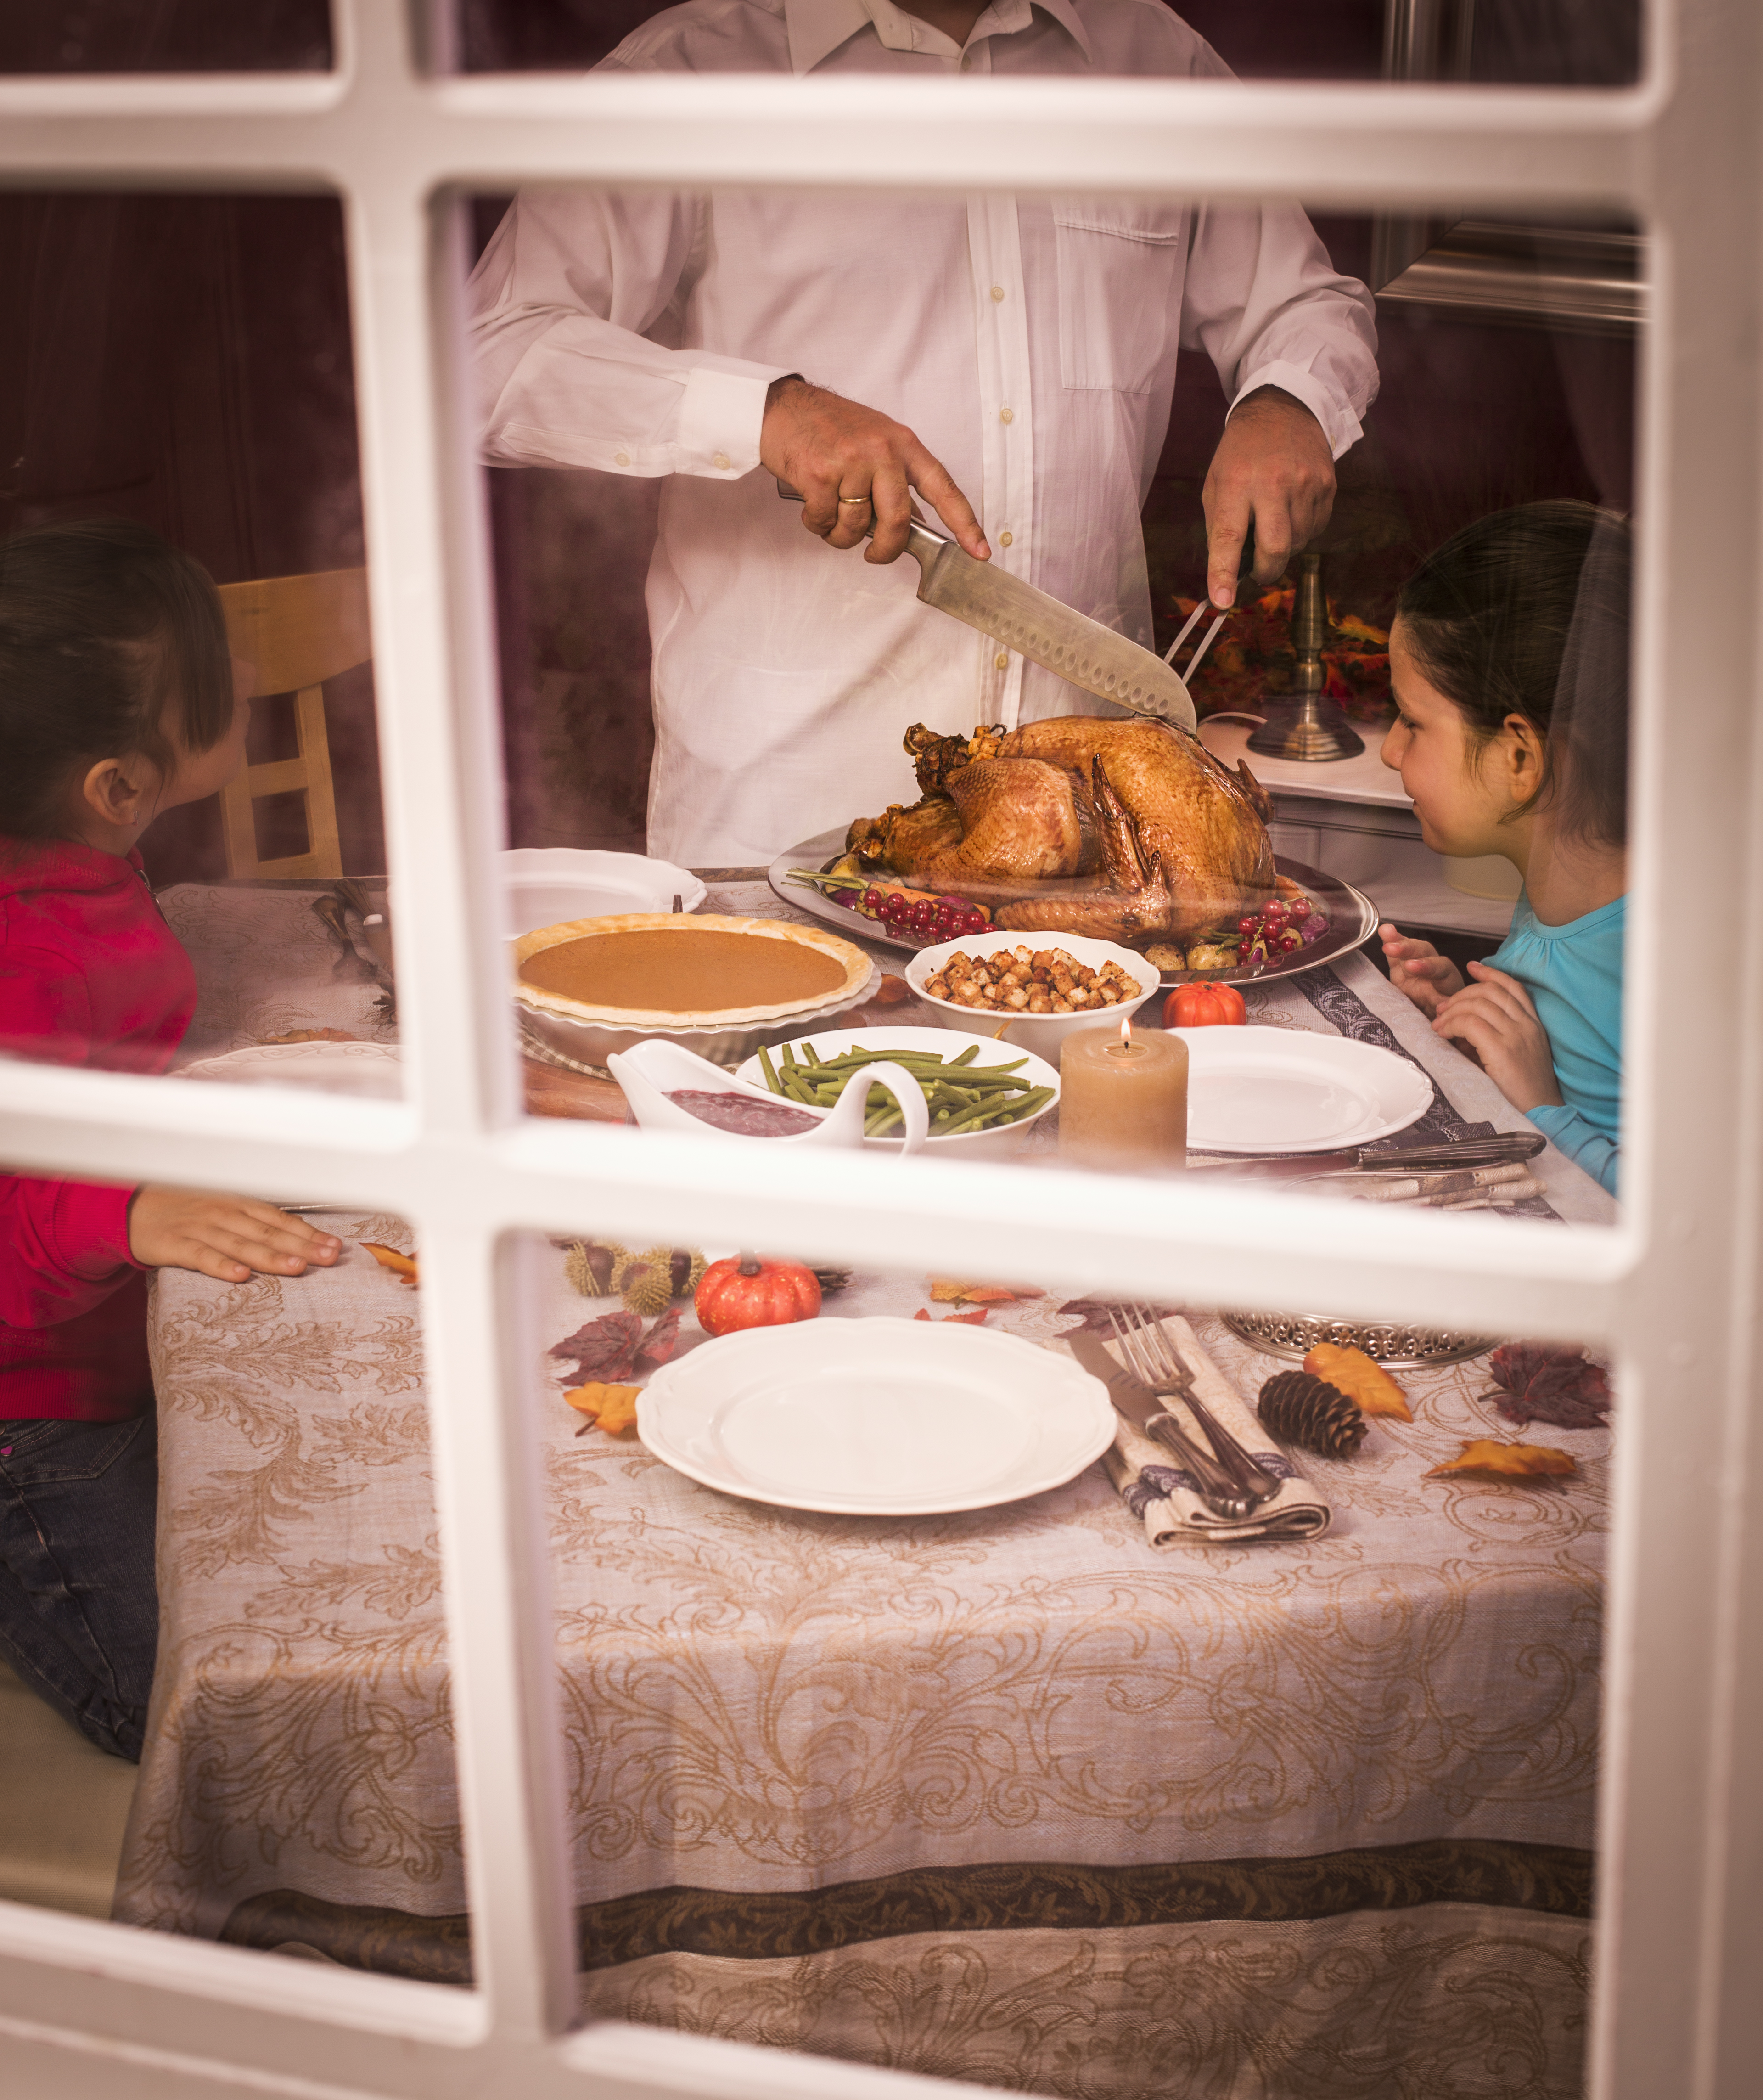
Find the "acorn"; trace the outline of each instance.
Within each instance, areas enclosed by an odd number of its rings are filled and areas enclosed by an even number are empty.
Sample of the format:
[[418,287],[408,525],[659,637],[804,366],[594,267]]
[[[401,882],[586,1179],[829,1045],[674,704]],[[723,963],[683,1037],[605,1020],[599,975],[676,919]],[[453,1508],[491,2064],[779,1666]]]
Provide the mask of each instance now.
[[673,1295],[673,1250],[657,1246],[628,1260],[619,1276],[619,1289],[625,1308],[643,1317],[653,1317],[665,1311]]
[[578,1241],[570,1243],[565,1264],[567,1280],[582,1295],[593,1297],[612,1295],[618,1290],[619,1272],[630,1258],[628,1251],[620,1243]]
[[1357,1403],[1338,1388],[1302,1370],[1279,1372],[1263,1384],[1258,1409],[1263,1422],[1277,1439],[1331,1458],[1349,1458],[1357,1450],[1367,1432],[1367,1420]]

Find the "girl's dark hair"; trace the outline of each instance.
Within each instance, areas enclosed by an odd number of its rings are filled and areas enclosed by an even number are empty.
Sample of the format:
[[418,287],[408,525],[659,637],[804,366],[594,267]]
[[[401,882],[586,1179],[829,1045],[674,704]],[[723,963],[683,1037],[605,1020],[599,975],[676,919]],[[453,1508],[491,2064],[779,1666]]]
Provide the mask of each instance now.
[[1536,503],[1495,514],[1463,529],[1426,560],[1401,590],[1395,611],[1428,682],[1459,708],[1481,748],[1514,712],[1534,724],[1544,742],[1543,779],[1525,808],[1552,807],[1564,834],[1619,846],[1626,838],[1632,534],[1626,519],[1585,503],[1564,500]]
[[174,769],[176,743],[192,753],[211,749],[231,727],[235,699],[230,655],[219,597],[205,569],[142,524],[102,519],[32,528],[0,545],[0,836],[37,840],[55,836],[68,786],[82,768],[102,759],[139,753],[164,777]]

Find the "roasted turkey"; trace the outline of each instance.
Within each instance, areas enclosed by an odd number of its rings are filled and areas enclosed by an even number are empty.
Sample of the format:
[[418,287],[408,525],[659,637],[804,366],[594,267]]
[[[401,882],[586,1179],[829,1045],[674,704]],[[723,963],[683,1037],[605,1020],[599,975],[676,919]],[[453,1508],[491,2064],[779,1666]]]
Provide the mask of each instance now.
[[1205,930],[1266,903],[1276,885],[1265,793],[1245,765],[1231,772],[1193,738],[1156,721],[1077,716],[1042,720],[1011,731],[982,728],[969,738],[938,735],[915,725],[904,742],[915,764],[922,800],[852,825],[847,846],[867,866],[888,869],[917,887],[960,894],[989,905],[1003,928],[1086,935],[1139,946],[1160,940],[1185,943]]

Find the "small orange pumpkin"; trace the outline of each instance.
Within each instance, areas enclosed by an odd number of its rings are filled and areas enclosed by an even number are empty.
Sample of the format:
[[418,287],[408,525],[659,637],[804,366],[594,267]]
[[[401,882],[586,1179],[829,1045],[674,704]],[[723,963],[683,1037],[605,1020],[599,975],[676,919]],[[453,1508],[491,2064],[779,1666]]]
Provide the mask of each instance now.
[[744,1329],[789,1324],[816,1317],[820,1308],[822,1291],[813,1269],[796,1263],[763,1260],[749,1253],[716,1261],[707,1268],[696,1288],[693,1302],[698,1321],[706,1333],[715,1337]]
[[1241,993],[1230,984],[1192,982],[1176,986],[1164,1004],[1163,1023],[1166,1027],[1184,1028],[1221,1025],[1245,1025],[1246,1008]]

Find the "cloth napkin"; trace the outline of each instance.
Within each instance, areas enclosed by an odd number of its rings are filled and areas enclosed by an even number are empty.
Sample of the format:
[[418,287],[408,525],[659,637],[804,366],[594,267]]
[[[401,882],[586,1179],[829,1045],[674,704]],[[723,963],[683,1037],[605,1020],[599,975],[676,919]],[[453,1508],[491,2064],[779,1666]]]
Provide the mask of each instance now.
[[[1329,1526],[1333,1512],[1312,1485],[1271,1444],[1269,1434],[1206,1355],[1188,1321],[1170,1313],[1161,1322],[1166,1336],[1192,1376],[1196,1392],[1223,1429],[1281,1483],[1279,1493],[1240,1520],[1222,1518],[1208,1507],[1169,1448],[1148,1438],[1122,1418],[1117,1418],[1115,1443],[1104,1456],[1104,1468],[1129,1510],[1143,1522],[1149,1543],[1159,1550],[1192,1541],[1235,1543],[1261,1540],[1307,1540],[1320,1537]],[[1172,1396],[1168,1405],[1178,1423],[1204,1448],[1210,1448],[1205,1435],[1181,1400]],[[1117,1343],[1104,1344],[1123,1367]]]
[[1545,1185],[1534,1176],[1527,1163],[1518,1162],[1474,1169],[1461,1169],[1408,1176],[1358,1171],[1348,1176],[1320,1177],[1299,1185],[1305,1192],[1349,1196],[1355,1200],[1457,1209],[1510,1207],[1545,1192]]

